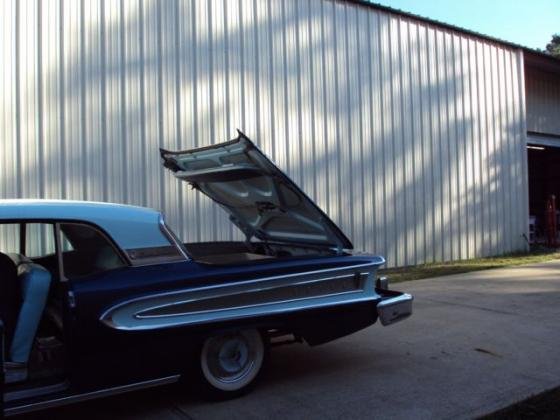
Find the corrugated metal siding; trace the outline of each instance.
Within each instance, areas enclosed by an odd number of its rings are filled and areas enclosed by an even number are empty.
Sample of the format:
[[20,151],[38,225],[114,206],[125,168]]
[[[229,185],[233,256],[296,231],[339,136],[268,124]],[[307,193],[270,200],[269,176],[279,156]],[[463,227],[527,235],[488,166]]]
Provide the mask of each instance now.
[[98,200],[137,204],[162,209],[185,241],[231,238],[235,233],[219,209],[172,178],[159,167],[158,148],[184,149],[233,138],[236,128],[242,129],[342,227],[358,248],[385,255],[392,266],[504,253],[525,248],[527,197],[524,136],[523,60],[521,52],[370,8],[338,1],[254,0],[172,1],[128,0],[116,1],[4,0],[0,17],[1,45],[4,62],[0,70],[1,107],[0,190],[1,197],[38,197]]
[[526,71],[527,122],[527,130],[534,132],[544,134],[560,135],[560,74],[547,72],[530,67]]

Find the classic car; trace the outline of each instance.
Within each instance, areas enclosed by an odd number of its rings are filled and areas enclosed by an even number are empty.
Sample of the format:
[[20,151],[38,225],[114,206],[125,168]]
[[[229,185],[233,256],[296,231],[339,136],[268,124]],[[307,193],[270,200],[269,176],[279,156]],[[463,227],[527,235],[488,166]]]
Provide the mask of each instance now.
[[[241,132],[233,141],[187,151],[160,151],[163,164],[175,177],[218,203],[241,232],[245,240],[224,242],[184,243],[171,230],[160,212],[145,208],[117,204],[56,200],[0,200],[0,226],[4,240],[0,255],[0,304],[3,332],[2,413],[12,415],[178,381],[199,381],[200,388],[216,399],[238,396],[252,387],[271,349],[280,344],[304,342],[313,346],[353,333],[378,321],[387,326],[411,315],[413,296],[388,289],[387,279],[377,277],[378,268],[385,262],[383,257],[354,252],[352,243],[318,206]],[[44,300],[30,296],[30,279],[49,279]],[[29,340],[30,353],[27,360],[13,361],[15,343]]]

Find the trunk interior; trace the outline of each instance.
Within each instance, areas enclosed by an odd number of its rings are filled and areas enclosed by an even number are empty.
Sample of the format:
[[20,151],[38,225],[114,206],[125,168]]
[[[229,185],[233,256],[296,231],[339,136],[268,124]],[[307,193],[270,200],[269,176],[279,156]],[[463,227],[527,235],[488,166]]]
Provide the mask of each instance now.
[[302,246],[291,245],[276,243],[262,242],[223,241],[225,242],[208,242],[186,243],[184,244],[187,251],[194,261],[205,264],[214,265],[227,265],[248,263],[269,262],[274,259],[300,257],[319,256],[328,256],[337,255],[337,251],[322,247]]

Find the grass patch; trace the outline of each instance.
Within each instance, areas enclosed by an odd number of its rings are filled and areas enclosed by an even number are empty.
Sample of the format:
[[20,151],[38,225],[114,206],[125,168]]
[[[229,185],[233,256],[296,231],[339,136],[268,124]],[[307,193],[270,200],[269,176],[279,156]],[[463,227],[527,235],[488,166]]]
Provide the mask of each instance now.
[[555,250],[540,249],[525,253],[519,253],[503,255],[503,256],[456,261],[443,263],[433,263],[399,268],[381,269],[378,274],[389,277],[390,283],[436,277],[481,270],[509,267],[527,264],[539,263],[556,259],[560,259],[560,252]]

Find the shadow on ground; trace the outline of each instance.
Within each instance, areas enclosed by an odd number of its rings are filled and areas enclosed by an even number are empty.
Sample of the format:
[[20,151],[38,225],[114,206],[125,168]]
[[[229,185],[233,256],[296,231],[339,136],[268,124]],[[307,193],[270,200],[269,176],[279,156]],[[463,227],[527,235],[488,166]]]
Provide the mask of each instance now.
[[[29,414],[20,418],[32,420],[53,419],[61,420],[114,419],[179,419],[193,418],[188,414],[189,406],[200,406],[209,402],[197,392],[195,383],[179,383],[119,395]],[[370,348],[363,347],[356,349],[327,345],[317,348],[311,348],[305,345],[295,345],[288,347],[280,347],[272,350],[273,354],[268,363],[255,391],[241,398],[253,400],[262,392],[270,392],[271,388],[289,386],[293,381],[302,382],[308,378],[312,380],[322,377],[338,376],[353,364],[359,364],[375,356]],[[228,403],[214,402],[211,404],[224,404]]]

